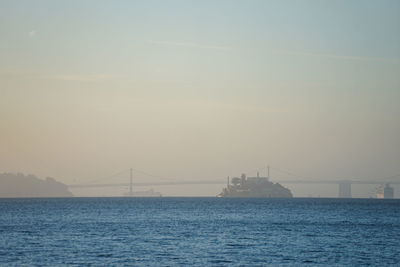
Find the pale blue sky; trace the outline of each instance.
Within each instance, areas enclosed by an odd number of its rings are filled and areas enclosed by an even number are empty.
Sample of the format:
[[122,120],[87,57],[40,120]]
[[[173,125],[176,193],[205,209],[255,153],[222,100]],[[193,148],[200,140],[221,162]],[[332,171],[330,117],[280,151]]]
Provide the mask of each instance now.
[[85,179],[131,166],[157,174],[159,166],[168,176],[187,177],[195,170],[196,178],[235,175],[246,169],[253,169],[268,163],[320,176],[339,177],[369,177],[399,173],[400,145],[400,1],[230,1],[0,1],[0,122],[4,129],[1,133],[0,171],[20,171],[59,177]]

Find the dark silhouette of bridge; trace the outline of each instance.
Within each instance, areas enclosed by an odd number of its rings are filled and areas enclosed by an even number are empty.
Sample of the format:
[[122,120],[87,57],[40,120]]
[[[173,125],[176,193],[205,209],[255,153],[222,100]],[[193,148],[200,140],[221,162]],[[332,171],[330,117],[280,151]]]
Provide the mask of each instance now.
[[[89,188],[112,187],[129,187],[130,193],[132,196],[134,187],[151,186],[163,186],[186,185],[210,185],[214,184],[219,185],[226,185],[226,178],[219,178],[203,180],[182,180],[170,178],[161,178],[164,181],[144,182],[133,182],[133,171],[138,172],[152,177],[159,178],[159,177],[131,168],[129,171],[129,182],[103,183],[94,183],[70,184],[67,186],[70,188]],[[400,174],[391,176],[365,180],[359,179],[323,179],[309,178],[302,176],[296,175],[291,172],[276,168],[270,168],[285,173],[292,176],[297,177],[297,179],[282,179],[276,182],[283,184],[334,184],[338,185],[339,191],[338,197],[351,198],[351,186],[354,184],[369,184],[373,185],[394,184],[400,184],[400,180],[395,178],[400,176]],[[267,177],[269,177],[269,165],[267,168]],[[128,172],[125,170],[117,174]],[[111,178],[115,175],[101,179]],[[262,168],[257,170],[261,170],[266,168]]]

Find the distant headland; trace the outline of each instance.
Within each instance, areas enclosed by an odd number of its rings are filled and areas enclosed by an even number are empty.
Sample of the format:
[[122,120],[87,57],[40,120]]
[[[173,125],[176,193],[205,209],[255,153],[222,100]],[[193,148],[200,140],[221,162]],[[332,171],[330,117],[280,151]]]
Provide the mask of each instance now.
[[68,189],[67,185],[57,181],[54,178],[48,177],[44,180],[40,179],[33,175],[25,175],[20,173],[16,174],[10,173],[0,173],[0,198],[6,198],[29,197],[72,197],[73,195]]

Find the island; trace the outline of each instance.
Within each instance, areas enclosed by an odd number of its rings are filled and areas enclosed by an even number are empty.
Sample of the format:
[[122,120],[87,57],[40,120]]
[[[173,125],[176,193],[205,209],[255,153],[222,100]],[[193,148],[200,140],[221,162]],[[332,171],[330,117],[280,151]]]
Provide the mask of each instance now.
[[25,175],[21,173],[14,174],[12,173],[0,173],[0,198],[7,198],[40,197],[73,197],[73,195],[68,189],[67,185],[57,181],[54,178],[48,177],[44,180],[40,179],[33,175]]
[[269,181],[269,177],[260,177],[257,172],[257,177],[247,177],[243,173],[240,178],[235,176],[230,183],[228,178],[227,186],[217,197],[232,197],[255,198],[292,198],[293,196],[290,190],[284,187],[278,183],[273,183]]

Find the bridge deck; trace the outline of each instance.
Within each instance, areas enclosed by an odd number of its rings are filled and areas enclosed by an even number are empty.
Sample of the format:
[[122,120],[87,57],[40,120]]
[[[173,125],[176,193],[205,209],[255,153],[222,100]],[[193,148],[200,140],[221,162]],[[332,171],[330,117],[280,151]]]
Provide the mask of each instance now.
[[[338,184],[342,183],[359,184],[387,184],[385,183],[394,184],[400,184],[400,181],[367,181],[345,180],[318,180],[320,181],[312,180],[283,180],[278,183],[285,184]],[[160,182],[143,182],[133,183],[133,186],[137,187],[144,186],[158,186],[181,185],[189,185],[212,184],[217,184],[222,185],[226,184],[226,180],[207,180],[199,181],[193,180],[195,181],[182,181]],[[129,186],[131,183],[104,183],[102,184],[71,184],[67,186],[70,188],[82,188],[105,187],[112,187]]]

